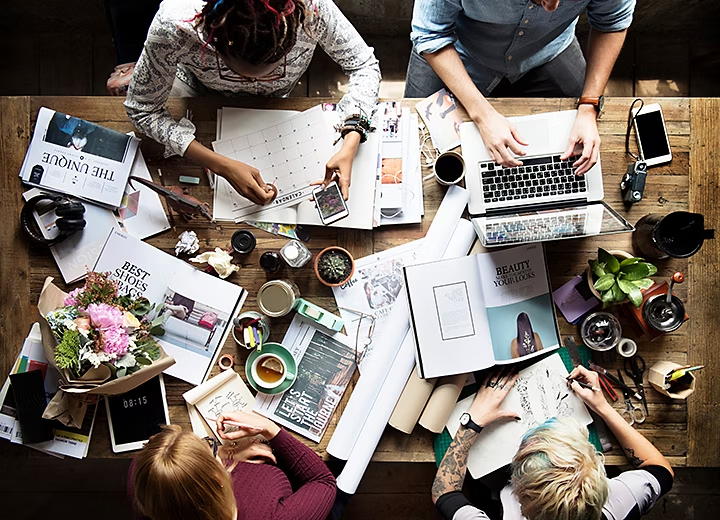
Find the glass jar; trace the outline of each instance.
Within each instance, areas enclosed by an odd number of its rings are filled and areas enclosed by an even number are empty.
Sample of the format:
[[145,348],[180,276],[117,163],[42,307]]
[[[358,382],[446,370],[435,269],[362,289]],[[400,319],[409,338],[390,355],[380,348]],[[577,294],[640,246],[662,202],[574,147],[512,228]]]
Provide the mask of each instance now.
[[305,265],[312,258],[312,254],[306,246],[301,242],[297,240],[291,240],[282,247],[280,254],[289,265],[294,268],[299,268]]

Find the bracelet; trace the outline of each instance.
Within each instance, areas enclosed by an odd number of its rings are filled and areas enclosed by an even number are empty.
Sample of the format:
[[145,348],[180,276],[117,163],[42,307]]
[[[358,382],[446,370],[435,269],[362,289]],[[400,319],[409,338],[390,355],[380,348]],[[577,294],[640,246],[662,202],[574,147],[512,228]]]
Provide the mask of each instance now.
[[360,133],[360,142],[363,143],[367,141],[368,133],[373,131],[376,129],[371,126],[370,119],[361,114],[353,114],[347,117],[342,125],[336,125],[335,129],[340,133],[340,137],[332,144],[336,144],[339,140],[343,138],[350,132],[354,131]]

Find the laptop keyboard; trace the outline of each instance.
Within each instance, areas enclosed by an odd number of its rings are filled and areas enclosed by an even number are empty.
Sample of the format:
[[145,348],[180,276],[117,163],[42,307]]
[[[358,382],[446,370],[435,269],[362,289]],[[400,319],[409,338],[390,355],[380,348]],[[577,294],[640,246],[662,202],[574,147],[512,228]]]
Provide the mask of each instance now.
[[493,162],[482,162],[478,164],[482,180],[484,203],[509,201],[527,199],[528,202],[549,196],[572,194],[582,196],[587,194],[587,187],[585,177],[579,177],[574,174],[571,166],[580,156],[572,156],[565,160],[561,160],[559,155],[519,159],[525,164],[519,167],[505,168]]
[[548,215],[539,215],[516,221],[502,221],[488,222],[485,227],[485,233],[488,244],[493,244],[551,240],[577,236],[583,233],[587,224],[587,213],[581,212],[572,214]]

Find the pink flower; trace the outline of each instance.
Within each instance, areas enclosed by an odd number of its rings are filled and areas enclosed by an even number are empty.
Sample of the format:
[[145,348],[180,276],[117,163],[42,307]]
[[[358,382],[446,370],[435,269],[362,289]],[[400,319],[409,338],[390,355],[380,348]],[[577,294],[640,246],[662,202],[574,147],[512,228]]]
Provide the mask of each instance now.
[[79,303],[77,299],[84,291],[84,287],[81,287],[74,290],[69,293],[63,301],[63,305],[68,306],[73,306],[78,307]]
[[104,329],[112,327],[120,327],[123,322],[123,312],[118,308],[102,303],[98,304],[90,304],[86,310],[89,315],[93,325],[97,328]]
[[101,335],[104,352],[114,359],[127,353],[129,342],[129,336],[122,327],[116,326],[112,326],[101,331]]
[[80,316],[74,320],[79,332],[89,332],[91,329],[91,323],[90,318],[84,316]]

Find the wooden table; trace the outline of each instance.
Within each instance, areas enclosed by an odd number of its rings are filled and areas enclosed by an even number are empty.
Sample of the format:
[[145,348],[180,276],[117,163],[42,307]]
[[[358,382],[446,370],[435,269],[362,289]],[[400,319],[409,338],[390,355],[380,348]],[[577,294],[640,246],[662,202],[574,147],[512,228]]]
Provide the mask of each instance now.
[[[686,401],[674,401],[647,387],[649,418],[639,429],[676,465],[720,466],[720,452],[717,448],[720,416],[714,412],[720,404],[719,361],[712,353],[720,338],[713,303],[720,301],[718,241],[710,241],[691,261],[674,259],[658,262],[658,279],[667,279],[674,271],[683,270],[689,279],[676,290],[687,306],[691,319],[677,331],[651,343],[640,338],[639,349],[649,366],[662,359],[708,366],[699,376],[695,394]],[[7,374],[37,314],[36,304],[45,276],[54,276],[61,288],[65,288],[49,250],[29,244],[17,225],[23,189],[17,175],[26,151],[39,107],[46,106],[124,132],[132,129],[119,98],[19,97],[0,99],[0,205],[4,213],[0,239],[0,286],[2,346],[0,352],[0,376]],[[717,226],[720,167],[720,137],[716,123],[720,115],[720,100],[664,98],[644,101],[662,103],[674,156],[671,164],[651,169],[643,201],[625,213],[620,200],[619,181],[629,162],[623,151],[629,98],[609,99],[599,122],[606,201],[633,223],[647,213],[687,210],[704,213],[709,227]],[[427,230],[445,190],[434,182],[425,182],[425,216],[422,224],[383,228],[373,232],[313,227],[309,246],[313,254],[334,243],[346,248],[357,258],[422,237]],[[547,243],[547,255],[554,289],[584,270],[588,258],[594,257],[598,246],[631,251],[630,234]],[[172,99],[168,105],[175,118],[192,109],[199,141],[209,145],[215,136],[217,107],[230,105],[303,110],[323,100],[295,98],[284,100]],[[388,428],[373,457],[377,461],[433,461],[432,434],[419,427],[409,436]],[[147,137],[142,142],[142,150],[153,176],[161,165],[166,184],[176,184],[180,174],[201,177],[201,184],[187,189],[193,196],[210,201],[211,192],[201,168],[178,158],[162,159],[162,147]],[[256,309],[255,293],[268,278],[257,263],[261,252],[279,249],[287,239],[255,230],[258,241],[255,251],[242,259],[242,269],[228,279],[250,291],[243,309]],[[294,272],[287,268],[276,276],[295,280],[304,296],[324,307],[336,309],[331,290],[318,283],[309,267]],[[546,99],[520,100],[493,100],[499,111],[508,116],[575,108],[572,100]],[[201,251],[228,246],[231,235],[241,224],[196,222],[190,224],[200,237]],[[171,421],[189,429],[189,421],[181,395],[190,385],[169,376],[166,380]],[[96,422],[89,453],[91,457],[111,457],[105,414],[102,407]],[[149,240],[154,246],[170,252],[186,224],[176,215],[176,229]],[[352,382],[320,445],[305,441],[322,455],[352,390]],[[246,351],[238,349],[230,336],[222,352],[234,354],[242,372]],[[280,340],[292,318],[273,319],[272,339]],[[1,454],[24,456],[32,451],[0,442]],[[616,448],[606,456],[609,464],[625,464],[624,455]],[[577,328],[558,317],[562,334],[577,334]]]

